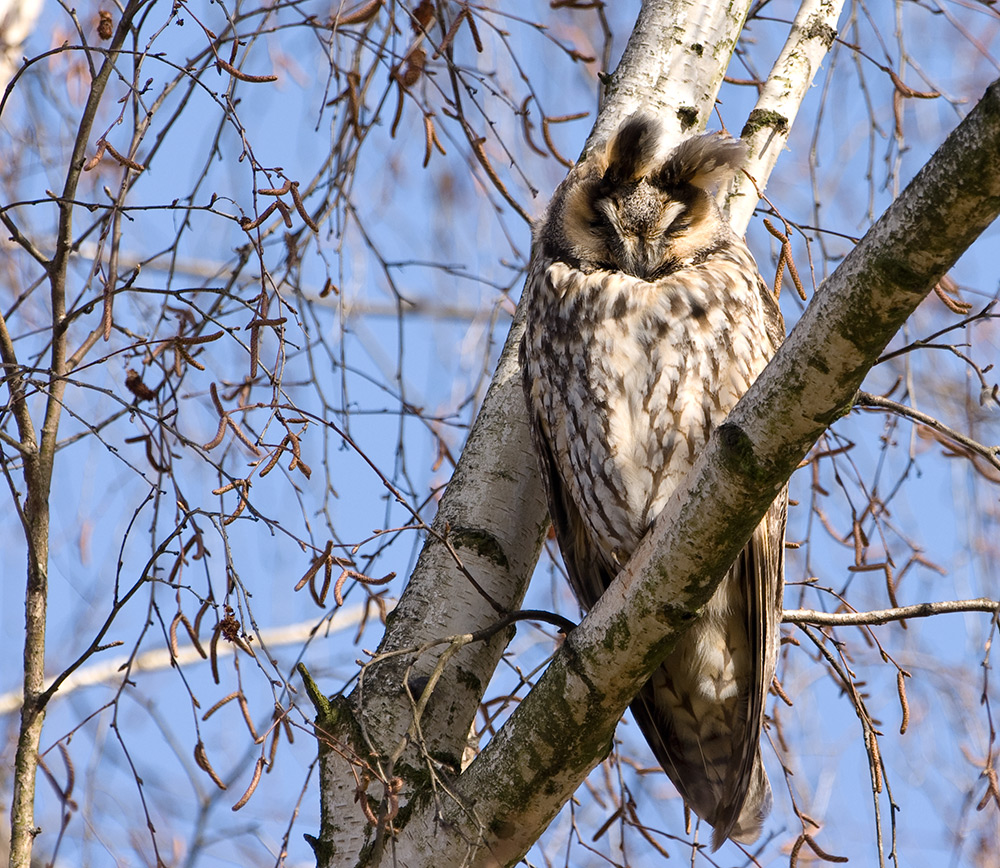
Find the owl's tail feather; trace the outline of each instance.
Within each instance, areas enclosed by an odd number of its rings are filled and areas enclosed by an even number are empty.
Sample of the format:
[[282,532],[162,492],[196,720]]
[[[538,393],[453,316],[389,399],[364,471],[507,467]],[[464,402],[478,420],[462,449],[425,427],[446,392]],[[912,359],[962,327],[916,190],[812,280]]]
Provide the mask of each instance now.
[[743,844],[753,843],[760,835],[764,821],[771,810],[772,798],[769,782],[758,751],[756,756],[750,785],[743,799],[738,800],[731,797],[718,803],[714,811],[704,818],[713,826],[712,851],[718,850],[728,838]]
[[[704,644],[691,635],[687,641],[682,640],[675,652],[681,656],[673,668],[664,665],[653,674],[631,705],[634,717],[658,761],[690,809],[713,827],[712,850],[718,849],[728,837],[741,843],[750,843],[758,838],[771,807],[771,790],[761,759],[758,726],[747,726],[743,705],[732,694],[727,701],[715,701],[692,689],[685,679],[694,668],[685,664],[685,653]],[[704,620],[689,632],[696,634],[708,626]]]
[[771,806],[771,791],[761,759],[760,738],[766,697],[775,670],[782,583],[782,542],[786,507],[783,498],[773,506],[697,620],[678,640],[667,659],[652,675],[632,704],[633,714],[661,766],[674,783],[690,808],[714,827],[713,848],[718,849],[727,838],[746,844],[757,839]]
[[726,739],[706,739],[692,746],[689,742],[685,747],[669,737],[670,727],[655,724],[657,712],[641,693],[632,706],[633,713],[660,764],[690,809],[713,827],[712,849],[717,851],[728,838],[743,844],[753,843],[759,837],[772,805],[771,788],[762,763],[759,746],[755,746],[752,755],[752,770],[747,778],[741,778],[730,764],[731,743]]

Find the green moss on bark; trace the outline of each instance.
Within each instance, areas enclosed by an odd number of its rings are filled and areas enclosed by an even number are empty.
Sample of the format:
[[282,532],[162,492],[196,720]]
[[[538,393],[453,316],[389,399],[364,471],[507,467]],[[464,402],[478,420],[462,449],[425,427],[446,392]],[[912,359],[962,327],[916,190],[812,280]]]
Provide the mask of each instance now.
[[722,459],[728,470],[752,481],[765,480],[766,476],[755,454],[752,442],[743,429],[732,423],[726,423],[718,428],[719,439],[722,450]]
[[756,109],[751,112],[741,133],[741,138],[747,138],[753,135],[762,128],[772,129],[780,133],[787,133],[789,129],[788,119],[780,113],[772,110]]
[[467,528],[455,528],[449,533],[449,538],[453,545],[474,551],[478,555],[490,561],[503,569],[509,569],[509,561],[502,547],[496,537],[482,530]]
[[698,124],[698,111],[696,107],[690,106],[683,106],[677,109],[677,115],[681,123],[683,129],[688,129]]

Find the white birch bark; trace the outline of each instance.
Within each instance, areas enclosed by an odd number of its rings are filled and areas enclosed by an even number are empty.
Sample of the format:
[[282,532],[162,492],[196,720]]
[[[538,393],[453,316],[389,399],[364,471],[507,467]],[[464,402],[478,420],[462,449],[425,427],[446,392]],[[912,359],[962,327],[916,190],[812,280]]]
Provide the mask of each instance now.
[[803,0],[785,44],[768,77],[741,135],[751,148],[744,174],[740,172],[734,180],[727,204],[731,224],[740,235],[744,232],[759,198],[786,142],[799,107],[836,36],[836,27],[843,5],[843,0]]
[[[548,526],[544,497],[528,432],[516,354],[524,319],[519,315],[514,321],[489,392],[432,525],[436,534],[427,540],[401,600],[389,618],[379,655],[395,655],[367,671],[362,686],[338,707],[338,719],[319,723],[337,743],[337,750],[321,749],[320,777],[322,824],[317,851],[318,866],[344,866],[375,845],[377,834],[360,809],[357,802],[359,765],[347,758],[355,754],[371,765],[376,777],[370,793],[376,804],[385,796],[382,782],[398,777],[404,782],[399,798],[404,805],[413,791],[428,786],[425,751],[457,770],[471,724],[488,681],[511,634],[504,631],[489,642],[470,644],[457,653],[437,682],[421,720],[422,749],[407,734],[413,721],[412,707],[404,687],[404,679],[415,692],[431,676],[447,644],[425,649],[423,653],[393,654],[402,649],[418,649],[435,640],[484,629],[502,616],[471,582],[463,567],[504,611],[518,610]],[[358,864],[380,864],[377,854]]]
[[606,83],[606,98],[585,149],[606,140],[625,118],[639,110],[659,118],[668,143],[678,142],[704,128],[710,118],[721,83],[751,3],[740,0],[726,4],[701,0],[647,0],[643,5],[619,66]]

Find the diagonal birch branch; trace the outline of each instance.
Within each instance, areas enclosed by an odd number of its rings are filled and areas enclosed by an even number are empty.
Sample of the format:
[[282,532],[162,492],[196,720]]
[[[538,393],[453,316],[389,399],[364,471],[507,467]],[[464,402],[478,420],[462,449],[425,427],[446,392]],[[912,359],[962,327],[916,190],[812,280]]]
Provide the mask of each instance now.
[[720,427],[627,566],[576,630],[570,635],[530,694],[454,785],[455,799],[422,809],[398,836],[395,853],[400,864],[425,865],[427,840],[435,840],[435,867],[511,865],[526,851],[583,779],[608,751],[619,715],[711,594],[777,493],[824,429],[849,410],[863,378],[903,322],[967,248],[1000,213],[1000,84],[998,80],[822,287],[772,362]]

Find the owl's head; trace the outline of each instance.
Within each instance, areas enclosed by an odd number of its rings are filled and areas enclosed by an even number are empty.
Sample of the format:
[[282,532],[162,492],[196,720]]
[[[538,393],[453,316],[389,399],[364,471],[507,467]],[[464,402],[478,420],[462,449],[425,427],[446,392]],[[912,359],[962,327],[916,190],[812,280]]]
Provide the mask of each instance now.
[[570,175],[557,194],[542,232],[542,240],[556,257],[568,256],[585,269],[615,269],[649,281],[701,260],[733,239],[731,231],[721,216],[712,193],[716,187],[733,176],[746,159],[745,143],[716,133],[691,138],[664,155],[661,127],[652,117],[636,114],[624,122],[605,145],[594,150]]

